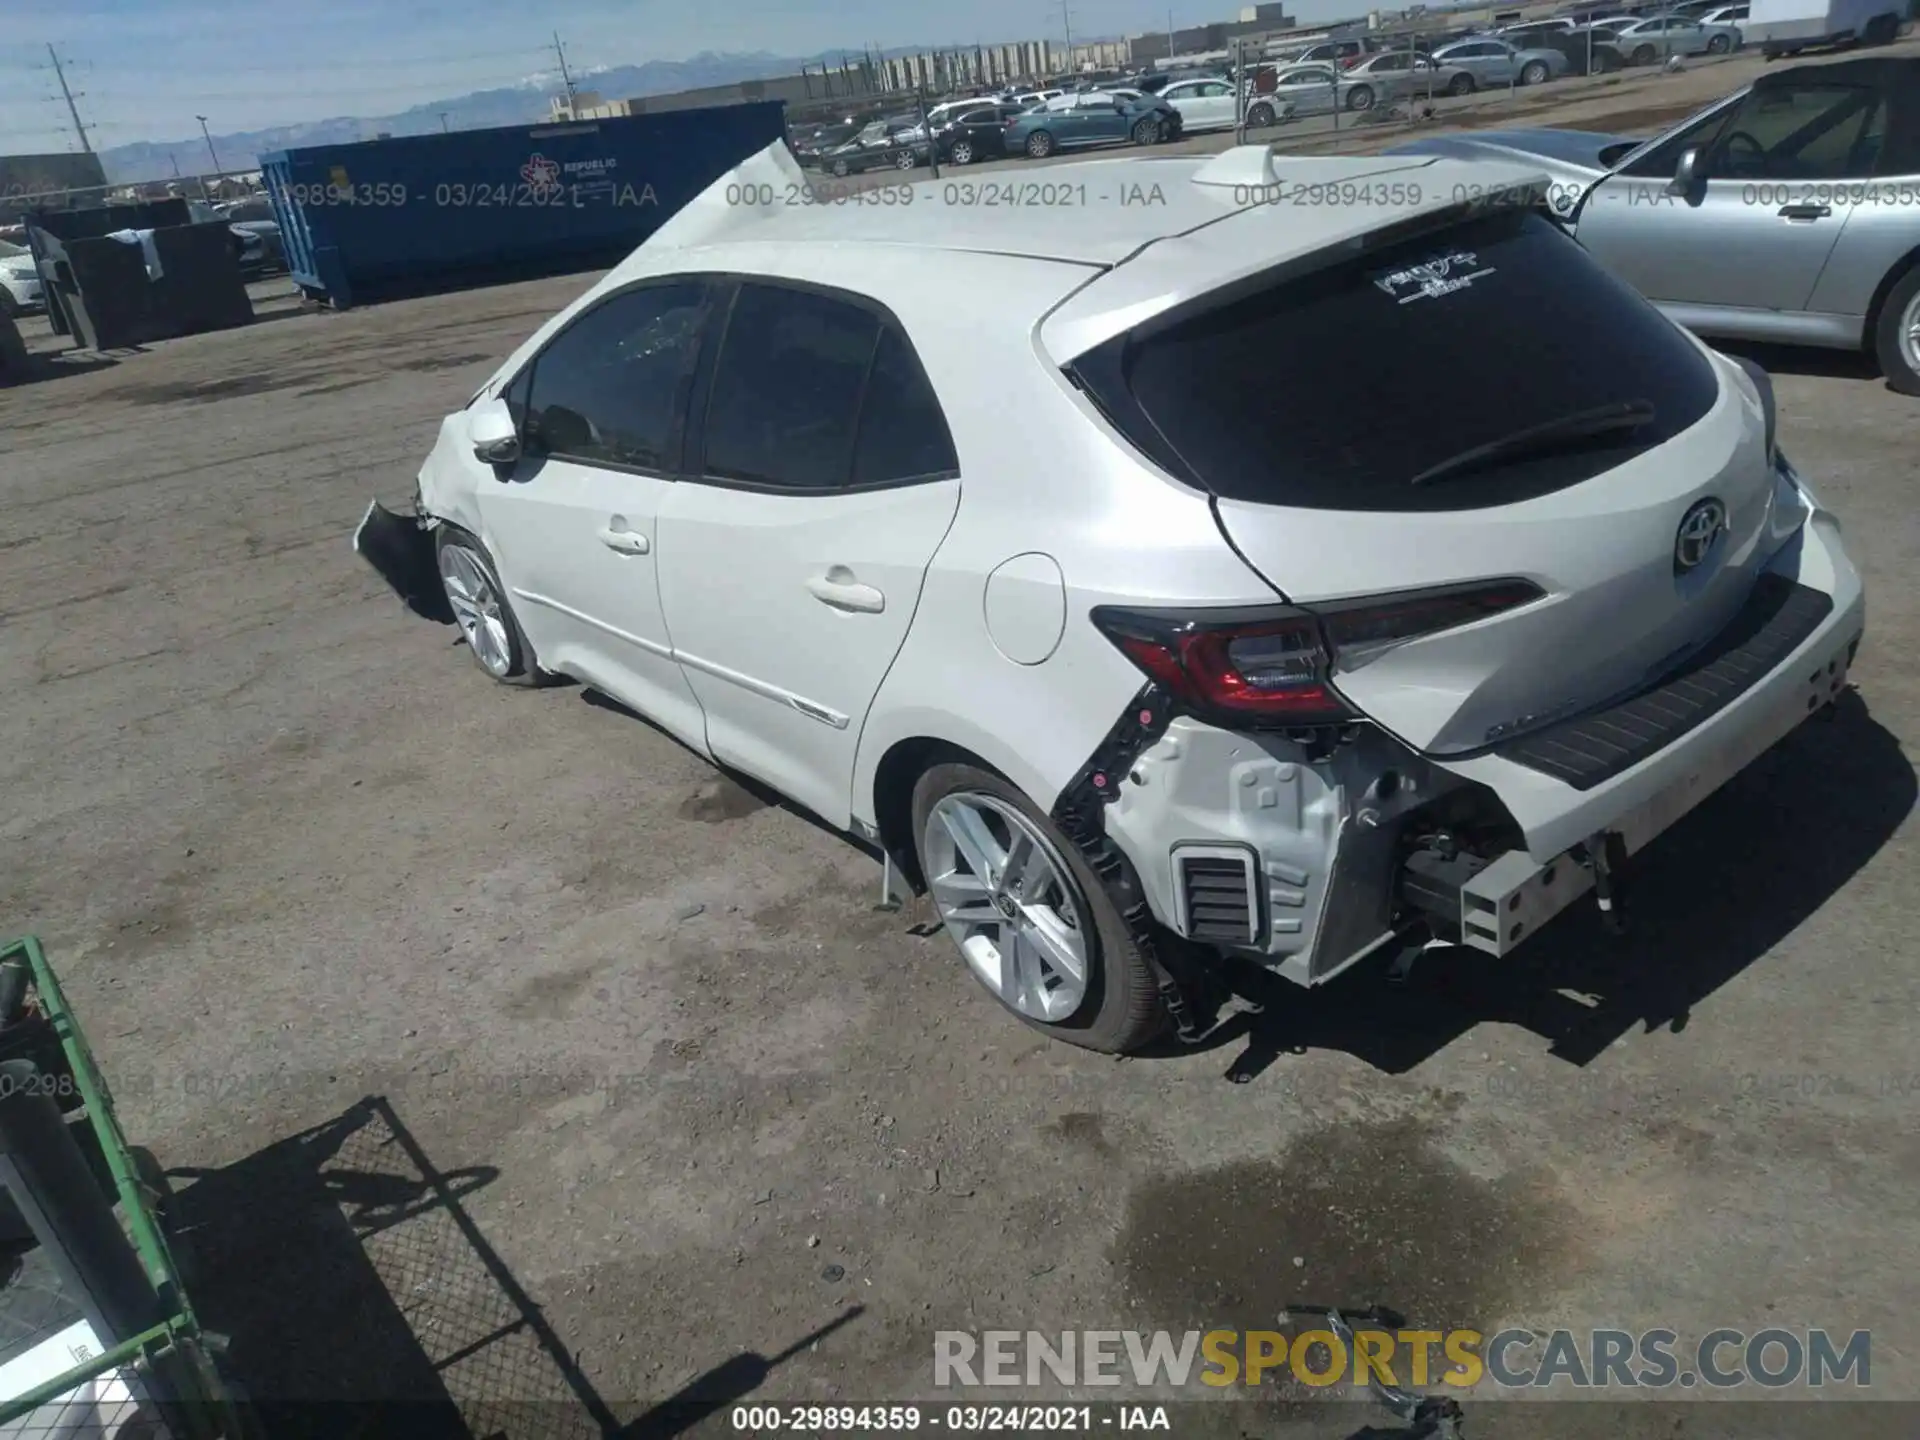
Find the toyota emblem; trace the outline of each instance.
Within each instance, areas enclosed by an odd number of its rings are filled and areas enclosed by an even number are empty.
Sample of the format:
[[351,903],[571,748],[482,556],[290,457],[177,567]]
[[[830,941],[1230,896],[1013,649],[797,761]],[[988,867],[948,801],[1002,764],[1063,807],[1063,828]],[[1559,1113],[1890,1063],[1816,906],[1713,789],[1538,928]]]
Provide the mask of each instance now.
[[1723,502],[1713,497],[1698,502],[1687,511],[1678,528],[1674,546],[1674,568],[1676,574],[1686,574],[1698,568],[1708,558],[1721,534],[1728,528],[1727,510]]

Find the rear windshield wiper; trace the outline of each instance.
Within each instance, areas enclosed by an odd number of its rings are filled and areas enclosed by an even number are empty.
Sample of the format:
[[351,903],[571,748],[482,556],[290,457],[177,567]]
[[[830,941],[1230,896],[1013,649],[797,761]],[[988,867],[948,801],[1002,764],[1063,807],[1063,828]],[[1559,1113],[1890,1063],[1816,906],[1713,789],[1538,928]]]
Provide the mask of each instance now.
[[1518,431],[1461,452],[1412,476],[1410,485],[1424,486],[1465,473],[1519,458],[1573,448],[1593,439],[1640,429],[1654,420],[1657,411],[1650,401],[1638,398],[1571,413]]

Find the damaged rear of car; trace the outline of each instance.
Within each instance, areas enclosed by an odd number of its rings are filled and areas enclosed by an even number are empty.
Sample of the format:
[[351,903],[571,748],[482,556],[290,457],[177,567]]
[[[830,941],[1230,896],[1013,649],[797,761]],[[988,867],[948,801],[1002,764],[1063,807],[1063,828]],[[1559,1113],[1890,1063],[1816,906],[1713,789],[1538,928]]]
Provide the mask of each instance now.
[[1356,244],[1218,290],[1103,335],[1103,316],[1129,311],[1124,269],[1082,291],[1046,328],[1069,377],[1125,441],[1172,477],[1206,493],[1230,548],[1273,587],[1277,603],[1228,611],[1155,605],[1099,607],[1091,618],[1147,682],[1131,744],[1102,759],[1103,827],[1130,859],[1156,914],[1185,938],[1250,956],[1302,984],[1323,981],[1384,946],[1444,939],[1501,956],[1589,891],[1617,919],[1628,858],[1841,690],[1863,629],[1863,590],[1837,532],[1777,445],[1768,378],[1712,353],[1607,274],[1534,209],[1514,206],[1386,229]]

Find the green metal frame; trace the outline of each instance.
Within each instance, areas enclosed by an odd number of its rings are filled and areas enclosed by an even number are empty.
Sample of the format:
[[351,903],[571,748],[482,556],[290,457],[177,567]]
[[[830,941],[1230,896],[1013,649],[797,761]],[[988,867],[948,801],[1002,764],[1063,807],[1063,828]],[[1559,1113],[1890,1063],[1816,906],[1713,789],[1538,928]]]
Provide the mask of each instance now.
[[0,1406],[0,1425],[17,1421],[84,1384],[125,1368],[143,1368],[172,1353],[185,1363],[171,1368],[194,1384],[199,1393],[167,1396],[169,1419],[176,1419],[192,1440],[237,1437],[245,1433],[239,1411],[218,1376],[207,1351],[205,1339],[182,1284],[162,1227],[156,1220],[148,1187],[140,1178],[113,1108],[111,1095],[90,1048],[37,939],[29,935],[0,947],[0,963],[23,956],[32,974],[34,1000],[60,1042],[75,1085],[116,1187],[130,1239],[158,1293],[166,1320]]

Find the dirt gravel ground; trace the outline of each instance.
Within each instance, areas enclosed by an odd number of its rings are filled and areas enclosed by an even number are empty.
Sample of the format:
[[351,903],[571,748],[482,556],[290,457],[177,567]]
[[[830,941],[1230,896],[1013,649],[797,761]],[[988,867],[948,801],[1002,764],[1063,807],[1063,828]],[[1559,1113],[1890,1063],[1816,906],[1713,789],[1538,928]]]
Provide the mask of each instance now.
[[[1634,874],[1632,937],[1612,940],[1580,909],[1509,965],[1437,960],[1399,991],[1362,972],[1321,993],[1259,992],[1268,1008],[1199,1049],[1119,1062],[1043,1041],[995,1008],[919,910],[876,912],[877,866],[838,837],[730,782],[641,720],[576,687],[530,693],[488,685],[446,631],[404,613],[346,542],[370,495],[402,501],[436,427],[517,340],[591,281],[579,276],[270,322],[55,373],[0,397],[0,662],[6,796],[0,924],[45,938],[112,1078],[127,1128],[175,1173],[201,1307],[262,1399],[453,1398],[472,1434],[670,1433],[675,1393],[795,1401],[931,1398],[935,1329],[1269,1328],[1289,1301],[1386,1302],[1426,1325],[1871,1329],[1875,1396],[1920,1401],[1920,1055],[1913,743],[1920,726],[1913,443],[1920,411],[1851,358],[1776,352],[1785,442],[1845,523],[1872,597],[1856,697],[1794,735],[1660,842]],[[1475,1435],[1800,1434],[1835,1423],[1819,1406],[1702,1404],[1490,1405]],[[1181,1433],[1346,1435],[1379,1413],[1323,1403],[1180,1412]],[[1913,1409],[1848,1406],[1847,1435],[1912,1433]],[[300,1410],[280,1433],[348,1433],[339,1412]]]

